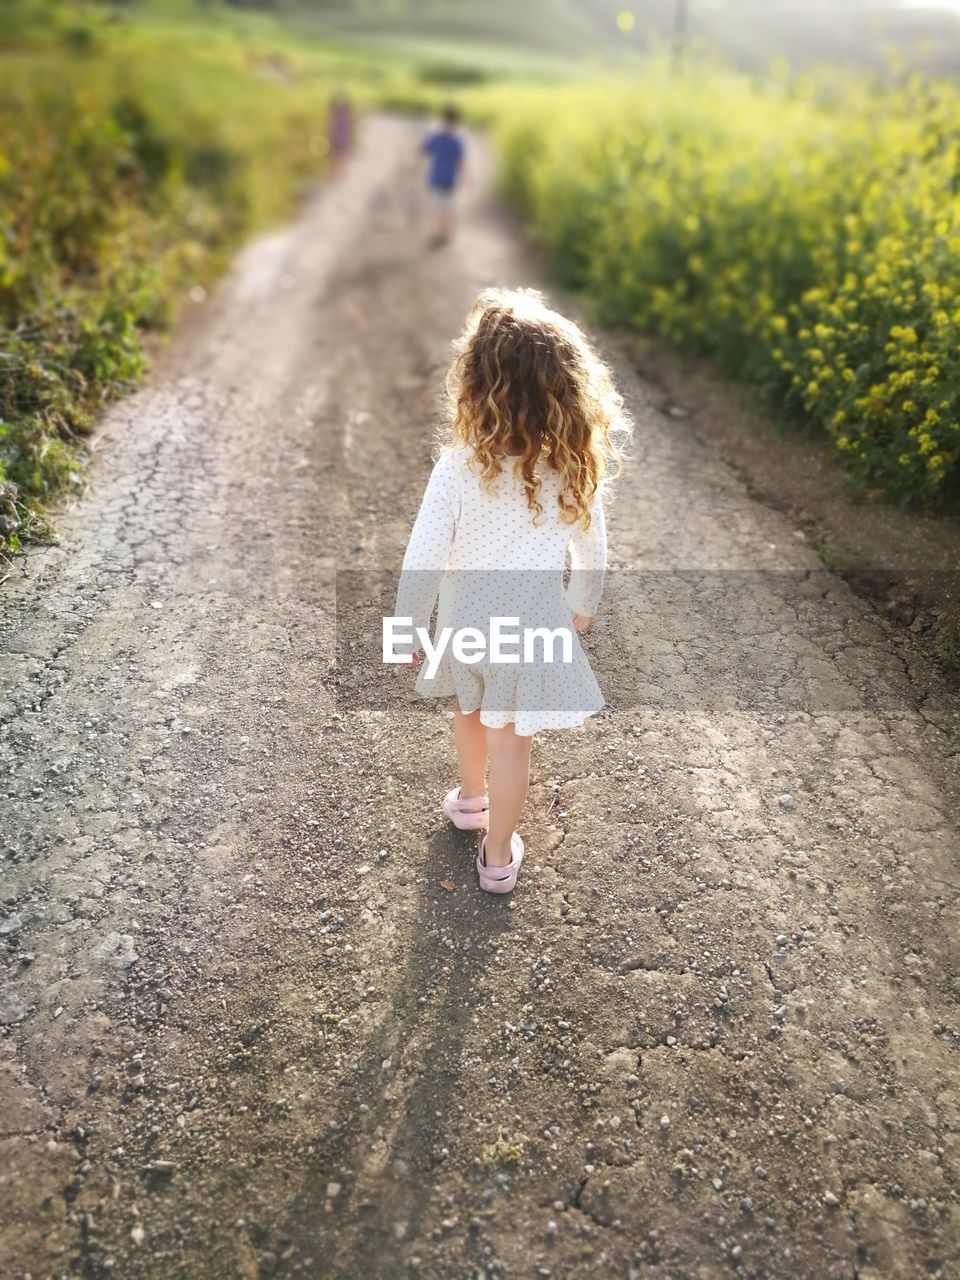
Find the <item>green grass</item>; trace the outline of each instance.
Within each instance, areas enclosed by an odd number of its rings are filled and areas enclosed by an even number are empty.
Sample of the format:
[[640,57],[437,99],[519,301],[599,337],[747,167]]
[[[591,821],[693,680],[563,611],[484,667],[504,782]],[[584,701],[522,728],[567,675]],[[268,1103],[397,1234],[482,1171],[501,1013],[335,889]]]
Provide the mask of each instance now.
[[606,52],[626,46],[616,26],[616,15],[624,6],[621,0],[523,0],[522,4],[514,0],[294,0],[284,10],[285,20],[316,37],[326,39],[335,33],[353,39],[402,40],[408,49],[437,41],[456,44],[462,55],[477,45],[578,60],[584,52]]
[[203,21],[192,7],[181,22],[170,4],[116,17],[102,6],[11,0],[0,21],[0,548],[15,552],[24,540],[49,534],[43,513],[51,498],[82,483],[85,439],[106,402],[130,388],[144,370],[144,342],[149,334],[168,327],[192,287],[210,283],[249,233],[288,215],[302,189],[322,178],[326,115],[331,91],[348,86],[359,105],[385,99],[414,105],[440,98],[401,62],[388,63],[361,50],[308,45],[258,15],[228,23]]

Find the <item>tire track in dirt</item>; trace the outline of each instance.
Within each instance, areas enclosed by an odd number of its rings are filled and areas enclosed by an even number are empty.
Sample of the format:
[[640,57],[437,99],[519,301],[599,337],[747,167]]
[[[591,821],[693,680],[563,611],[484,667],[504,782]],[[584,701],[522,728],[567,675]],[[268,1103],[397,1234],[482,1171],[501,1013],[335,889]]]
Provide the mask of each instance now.
[[402,677],[371,669],[369,632],[397,564],[428,469],[440,374],[465,309],[483,282],[530,283],[531,263],[486,197],[483,154],[456,245],[431,255],[415,222],[414,128],[375,120],[349,175],[288,230],[250,248],[206,316],[180,338],[146,390],[113,413],[89,499],[67,520],[68,547],[27,561],[48,566],[46,591],[19,590],[5,624],[13,667],[0,746],[8,773],[6,908],[24,923],[9,939],[3,1110],[27,1120],[5,1143],[11,1215],[1,1243],[12,1274],[100,1276],[715,1276],[949,1276],[957,1258],[956,942],[955,708],[906,644],[819,566],[780,517],[755,503],[707,445],[681,437],[650,407],[624,353],[609,343],[639,431],[610,519],[616,570],[590,646],[611,706],[581,733],[538,742],[527,821],[529,864],[513,904],[482,899],[473,882],[470,844],[435,817],[450,771],[445,710],[419,703]]

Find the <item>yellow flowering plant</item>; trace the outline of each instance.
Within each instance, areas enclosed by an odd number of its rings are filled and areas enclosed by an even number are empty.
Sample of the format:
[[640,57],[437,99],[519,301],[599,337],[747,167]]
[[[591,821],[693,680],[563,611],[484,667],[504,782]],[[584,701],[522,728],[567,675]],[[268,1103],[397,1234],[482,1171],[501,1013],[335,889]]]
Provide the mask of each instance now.
[[697,61],[678,70],[655,63],[641,79],[598,86],[491,90],[483,109],[497,124],[505,191],[527,219],[567,283],[593,299],[600,320],[653,332],[718,361],[727,371],[763,385],[787,411],[816,422],[833,438],[848,474],[863,488],[902,502],[956,509],[960,506],[960,363],[957,351],[960,282],[960,89],[913,76],[894,86],[870,75],[793,76],[780,65],[760,80]]

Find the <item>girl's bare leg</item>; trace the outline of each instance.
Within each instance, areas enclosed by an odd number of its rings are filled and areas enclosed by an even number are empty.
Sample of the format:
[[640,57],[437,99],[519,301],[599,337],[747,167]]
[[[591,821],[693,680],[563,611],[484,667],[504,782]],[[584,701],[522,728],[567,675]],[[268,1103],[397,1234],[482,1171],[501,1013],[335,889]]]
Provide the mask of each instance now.
[[528,790],[529,770],[532,737],[516,735],[512,724],[500,729],[486,728],[486,740],[489,763],[489,808],[490,822],[485,847],[486,864],[492,866],[507,866],[511,860],[511,836],[517,825]]
[[461,776],[460,799],[466,799],[486,795],[485,780],[487,751],[486,728],[481,724],[479,710],[466,715],[455,702],[454,713],[454,734]]

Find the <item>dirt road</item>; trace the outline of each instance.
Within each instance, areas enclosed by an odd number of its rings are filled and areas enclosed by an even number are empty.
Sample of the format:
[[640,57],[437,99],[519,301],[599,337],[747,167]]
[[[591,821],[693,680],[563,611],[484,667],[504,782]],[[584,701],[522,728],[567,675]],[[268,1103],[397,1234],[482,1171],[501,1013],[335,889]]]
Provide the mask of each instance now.
[[382,571],[395,571],[427,472],[447,347],[479,285],[535,282],[536,270],[485,195],[481,162],[456,245],[431,254],[413,217],[418,179],[410,125],[377,121],[342,185],[322,194],[291,229],[255,244],[162,360],[148,387],[109,414],[87,496],[63,521],[63,548],[28,555],[6,601],[2,716],[4,904],[0,1275],[33,1277],[697,1277],[950,1277],[960,1269],[956,767],[960,729],[956,709],[908,646],[823,568],[784,518],[755,503],[708,442],[650,408],[624,356],[610,350],[636,421],[636,444],[609,518],[615,569],[590,649],[610,706],[582,732],[539,740],[525,828],[529,862],[511,902],[485,898],[475,886],[470,844],[436,816],[452,777],[446,710],[417,702],[405,678],[366,663]]

